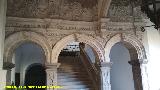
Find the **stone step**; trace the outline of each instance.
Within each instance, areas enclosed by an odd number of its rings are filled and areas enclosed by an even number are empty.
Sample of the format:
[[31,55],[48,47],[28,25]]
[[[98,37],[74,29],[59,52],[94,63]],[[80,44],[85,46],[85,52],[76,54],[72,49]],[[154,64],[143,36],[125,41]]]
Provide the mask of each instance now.
[[91,86],[92,85],[90,81],[82,81],[82,82],[75,80],[77,81],[66,81],[60,82],[60,81],[56,84],[61,85],[77,85],[88,84],[86,85]]
[[71,77],[76,78],[86,78],[86,74],[77,75],[75,74],[68,74],[64,75],[64,73],[59,74],[61,73],[57,74],[58,76],[58,78],[73,78]]
[[74,58],[73,60],[70,56],[70,60],[66,61],[68,60],[63,60],[66,58],[62,57],[64,58],[60,58],[59,64],[60,62],[61,64],[58,69],[57,74],[58,78],[57,76],[57,83],[58,81],[57,85],[59,85],[63,87],[63,88],[57,90],[96,90],[92,87],[94,87],[92,83],[92,79],[91,81],[87,72],[81,62],[80,59],[77,58],[76,62]]
[[65,88],[67,87],[59,89],[57,90],[94,90],[96,89],[90,88]]
[[63,85],[62,88],[65,89],[69,89],[67,90],[74,89],[80,89],[91,88],[91,87],[86,86],[88,85],[83,85],[79,84],[81,85],[65,85],[67,86]]

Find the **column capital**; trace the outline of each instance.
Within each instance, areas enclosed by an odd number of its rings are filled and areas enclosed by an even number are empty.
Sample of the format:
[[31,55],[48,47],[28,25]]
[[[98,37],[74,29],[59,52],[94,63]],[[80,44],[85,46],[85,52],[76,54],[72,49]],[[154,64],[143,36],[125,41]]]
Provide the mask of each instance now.
[[111,68],[112,64],[112,62],[102,62],[98,64],[100,68],[101,67],[106,67]]
[[45,64],[46,69],[57,69],[60,65],[60,63],[47,63],[49,64]]
[[15,67],[15,64],[14,64],[10,62],[4,62],[3,65],[3,69],[10,70]]

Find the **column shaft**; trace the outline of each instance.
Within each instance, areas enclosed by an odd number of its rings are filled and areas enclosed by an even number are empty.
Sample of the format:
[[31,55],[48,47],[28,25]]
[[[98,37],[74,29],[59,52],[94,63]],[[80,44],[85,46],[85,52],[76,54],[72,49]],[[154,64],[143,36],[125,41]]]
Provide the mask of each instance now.
[[[58,68],[60,64],[58,63],[54,64],[46,65],[46,74],[47,78],[46,76],[47,84],[47,86],[50,86],[48,87],[53,86],[57,86],[57,68]],[[47,88],[47,90],[58,90],[55,88]]]
[[130,60],[132,61],[128,61],[130,62],[128,63],[132,65],[132,69],[134,81],[135,90],[143,90],[142,85],[142,81],[141,72],[139,60]]
[[110,79],[110,71],[111,63],[102,63],[100,64],[100,68],[101,74],[100,72],[101,80],[101,90],[111,90]]

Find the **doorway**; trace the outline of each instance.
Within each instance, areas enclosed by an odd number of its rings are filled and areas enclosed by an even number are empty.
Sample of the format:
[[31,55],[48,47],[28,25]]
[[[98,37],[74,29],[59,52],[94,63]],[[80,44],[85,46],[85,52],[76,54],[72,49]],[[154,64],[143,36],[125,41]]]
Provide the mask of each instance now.
[[[25,86],[45,86],[46,84],[46,75],[45,68],[40,64],[32,64],[34,65],[30,65],[26,71],[25,78]],[[26,89],[29,90],[46,90],[44,89],[40,89],[36,88],[38,89]]]

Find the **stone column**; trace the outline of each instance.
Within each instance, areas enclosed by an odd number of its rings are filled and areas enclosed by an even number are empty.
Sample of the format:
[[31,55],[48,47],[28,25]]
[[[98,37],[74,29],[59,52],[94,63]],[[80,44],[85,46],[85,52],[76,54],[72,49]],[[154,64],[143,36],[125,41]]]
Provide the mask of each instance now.
[[[59,63],[56,63],[52,64],[47,64],[46,67],[46,76],[47,86],[57,86],[57,68],[58,68],[60,64]],[[47,88],[47,90],[58,90],[56,88],[52,89],[54,88]]]
[[0,77],[1,75],[0,82],[0,90],[4,90],[4,86],[6,85],[6,75],[7,71],[5,70],[3,70],[3,57],[4,45],[5,31],[5,26],[6,18],[6,14],[7,0],[0,0]]
[[100,70],[101,84],[101,90],[111,90],[110,77],[110,73],[111,63],[110,62],[106,63],[102,62],[104,63],[100,63],[99,67],[100,65]]
[[142,85],[142,81],[141,72],[139,60],[133,60],[129,61],[129,64],[132,65],[132,69],[134,82],[135,90],[143,90]]

